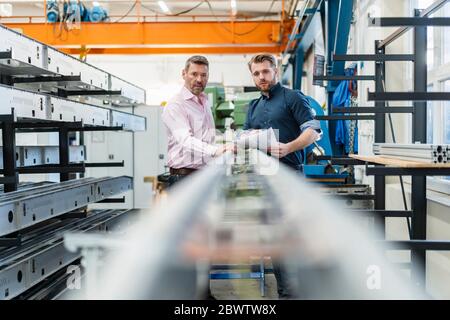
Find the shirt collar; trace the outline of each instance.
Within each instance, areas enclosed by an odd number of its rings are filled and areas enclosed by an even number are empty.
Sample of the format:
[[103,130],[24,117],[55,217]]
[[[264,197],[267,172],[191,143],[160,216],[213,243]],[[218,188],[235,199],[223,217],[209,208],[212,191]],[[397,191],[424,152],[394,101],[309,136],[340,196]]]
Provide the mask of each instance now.
[[[195,97],[196,97],[193,93],[184,86],[183,87],[181,91],[182,95],[185,100],[189,100],[194,98]],[[203,103],[205,103],[206,99],[206,95],[203,91],[199,96],[200,101]]]
[[262,95],[263,98],[265,99],[269,99],[271,98],[279,92],[282,88],[281,84],[282,83],[278,82],[269,90],[269,96]]

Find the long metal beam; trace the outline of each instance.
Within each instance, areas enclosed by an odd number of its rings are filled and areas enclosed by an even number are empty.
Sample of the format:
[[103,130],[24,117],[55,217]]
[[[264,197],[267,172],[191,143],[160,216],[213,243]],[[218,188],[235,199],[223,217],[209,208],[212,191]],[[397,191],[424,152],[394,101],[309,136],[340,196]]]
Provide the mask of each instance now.
[[438,18],[419,17],[388,17],[386,18],[371,18],[369,21],[369,26],[390,27],[402,26],[403,27],[429,26],[446,26],[446,27],[450,26],[450,20],[447,16],[447,18],[437,17]]
[[[412,28],[410,27],[403,27],[398,29],[386,38],[378,43],[378,48],[382,48],[385,47],[397,39],[406,32]],[[438,10],[448,2],[450,0],[438,0],[432,4],[427,8],[421,12],[420,17],[427,17]]]
[[26,190],[11,192],[0,196],[0,211],[3,215],[0,220],[0,236],[9,234],[23,229],[29,227],[38,223],[87,205],[124,192],[132,189],[132,178],[123,176],[114,178],[86,178],[54,184],[50,186],[45,186],[31,190]]
[[39,41],[39,37],[31,38],[0,25],[0,73],[11,78],[9,85],[16,84],[23,88],[34,88],[34,91],[50,91],[56,87],[60,86],[68,90],[120,90],[124,101],[130,103],[145,103],[145,90],[106,72],[96,67],[57,50]]
[[67,99],[56,97],[46,94],[37,93],[4,85],[0,85],[0,114],[10,114],[13,108],[16,120],[50,121],[63,122],[81,122],[85,125],[108,127],[118,127],[122,126],[124,130],[137,131],[146,131],[146,118],[144,117],[121,111],[97,106]]
[[78,232],[82,233],[94,230],[103,230],[114,225],[129,210],[96,210],[91,212],[90,216],[81,220],[63,221],[53,226],[55,228],[28,237],[20,246],[0,251],[0,300],[11,299],[26,291],[46,278],[57,271],[66,267],[75,260],[80,258],[81,254],[76,252],[70,252],[65,249],[63,241],[63,234],[69,232]]
[[414,55],[404,54],[354,54],[338,55],[334,54],[333,57],[333,61],[378,61],[376,62],[385,61],[413,61],[415,57]]
[[368,101],[450,101],[450,92],[425,92],[416,91],[414,92],[368,92]]
[[[34,166],[42,165],[47,164],[59,164],[58,146],[16,146],[16,163],[17,167]],[[84,146],[69,146],[69,161],[73,163],[74,162],[81,162],[85,160],[85,156],[86,154]],[[3,169],[3,148],[0,148],[0,169]]]

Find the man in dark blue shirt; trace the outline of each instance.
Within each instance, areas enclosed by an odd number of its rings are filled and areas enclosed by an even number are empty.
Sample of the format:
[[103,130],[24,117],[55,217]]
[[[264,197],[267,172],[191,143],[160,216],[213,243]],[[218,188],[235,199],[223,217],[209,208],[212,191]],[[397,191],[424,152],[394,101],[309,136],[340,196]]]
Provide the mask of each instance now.
[[275,157],[280,158],[280,161],[294,169],[299,170],[303,161],[302,150],[311,144],[319,138],[320,128],[320,123],[315,119],[308,101],[305,95],[300,92],[283,87],[277,80],[278,71],[276,67],[276,62],[275,57],[270,54],[260,54],[253,57],[248,64],[254,82],[256,86],[261,92],[261,97],[250,102],[248,113],[243,129],[266,129],[273,128],[278,135],[278,140],[280,143],[269,150],[270,154]]
[[[270,54],[260,54],[253,57],[248,64],[254,83],[261,92],[261,97],[250,103],[246,121],[244,125],[244,130],[255,129],[266,129],[273,128],[278,135],[279,143],[268,150],[272,156],[279,158],[281,162],[296,170],[300,170],[303,161],[302,150],[320,138],[320,122],[314,119],[314,115],[307,99],[302,93],[283,87],[277,80],[278,72],[275,57]],[[296,295],[287,275],[285,266],[279,261],[273,260],[273,270],[276,278],[279,298],[284,299],[295,298]]]

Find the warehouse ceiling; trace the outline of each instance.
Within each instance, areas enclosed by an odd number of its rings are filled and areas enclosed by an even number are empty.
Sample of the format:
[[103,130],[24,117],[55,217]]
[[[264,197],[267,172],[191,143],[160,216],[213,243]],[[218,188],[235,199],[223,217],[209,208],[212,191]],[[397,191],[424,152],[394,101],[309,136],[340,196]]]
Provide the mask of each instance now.
[[[21,33],[71,54],[84,55],[87,51],[91,54],[155,54],[178,53],[240,53],[269,52],[278,53],[283,51],[294,24],[293,13],[310,1],[290,0],[198,0],[193,1],[179,0],[146,0],[130,1],[120,0],[98,1],[83,0],[78,2],[84,5],[89,19],[93,18],[93,12],[100,8],[107,10],[107,17],[102,13],[102,19],[92,23],[82,19],[80,6],[70,6],[64,10],[63,4],[69,1],[57,0],[57,6],[46,11],[46,4],[51,4],[50,0],[44,1],[38,0],[26,1],[20,0],[10,1],[0,0],[0,13],[10,10],[10,14],[0,16],[0,23]],[[59,19],[44,18],[52,14]]]
[[[231,0],[199,0],[195,1],[181,0],[164,0],[170,12],[164,13],[157,0],[146,0],[138,1],[116,0],[100,1],[82,0],[80,1],[88,7],[92,7],[95,1],[106,9],[111,17],[112,22],[118,19],[122,21],[129,21],[133,19],[138,15],[145,16],[147,20],[156,17],[168,20],[173,19],[187,18],[191,19],[195,16],[200,19],[229,19],[232,15]],[[293,14],[295,8],[302,6],[304,1],[300,0],[236,0],[236,10],[235,19],[279,19],[283,6],[288,15]],[[44,0],[13,0],[7,1],[1,0],[0,5],[12,5],[12,16],[36,16],[44,16]]]

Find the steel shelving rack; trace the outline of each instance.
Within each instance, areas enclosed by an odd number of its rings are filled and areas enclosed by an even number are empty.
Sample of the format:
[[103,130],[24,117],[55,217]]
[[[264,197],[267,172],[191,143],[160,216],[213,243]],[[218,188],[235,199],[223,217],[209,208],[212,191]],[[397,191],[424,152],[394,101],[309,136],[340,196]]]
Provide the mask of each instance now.
[[[450,101],[450,92],[427,92],[427,26],[450,27],[450,18],[434,18],[429,16],[448,2],[447,0],[439,0],[424,10],[415,10],[414,17],[369,18],[369,26],[386,27],[401,27],[383,41],[375,41],[374,54],[357,54],[333,55],[333,61],[370,61],[375,63],[375,74],[371,76],[341,76],[327,75],[313,78],[330,81],[341,80],[375,81],[375,92],[368,92],[368,100],[375,103],[374,107],[333,108],[333,114],[326,116],[328,120],[373,120],[375,124],[374,143],[385,143],[386,120],[385,115],[391,113],[412,113],[412,143],[426,143],[427,121],[426,110],[428,101]],[[374,177],[374,210],[365,210],[360,212],[367,216],[373,216],[377,225],[380,225],[385,238],[385,217],[401,217],[411,219],[410,226],[410,240],[400,241],[384,241],[394,249],[411,250],[411,263],[406,265],[412,270],[412,281],[418,286],[425,289],[426,279],[426,250],[450,250],[450,240],[427,240],[426,228],[427,218],[426,176],[450,176],[450,164],[435,164],[415,166],[401,164],[397,165],[388,164],[375,157],[352,156],[350,157],[323,157],[335,164],[350,165],[366,165],[366,175]],[[386,71],[385,64],[389,61],[408,61],[413,63],[414,75],[414,84],[412,92],[385,92],[385,83]],[[403,192],[403,176],[411,176],[411,210],[386,210],[386,176],[399,176]],[[414,32],[413,54],[385,54],[386,47],[410,29]],[[413,106],[397,107],[390,107],[387,101],[413,101]]]
[[[2,192],[0,196],[0,299],[10,299],[18,297],[32,297],[25,292],[37,286],[43,286],[38,290],[44,290],[53,284],[43,285],[43,280],[59,273],[70,264],[79,264],[80,254],[67,251],[64,247],[63,236],[66,232],[86,232],[92,230],[106,231],[116,226],[131,210],[87,210],[87,204],[103,202],[123,202],[123,198],[111,198],[132,189],[133,178],[128,176],[73,179],[75,173],[84,173],[87,167],[123,167],[125,162],[86,163],[86,151],[81,139],[80,145],[70,145],[70,138],[75,132],[98,131],[146,131],[146,118],[119,110],[119,107],[133,107],[139,104],[145,104],[145,90],[113,75],[37,41],[0,25],[0,126],[2,134],[2,142],[0,168],[0,181]],[[23,132],[57,132],[59,141],[58,146],[16,146],[16,134]],[[19,178],[23,174],[43,174],[58,173],[60,182],[26,183]]]

